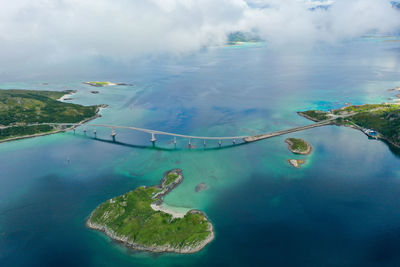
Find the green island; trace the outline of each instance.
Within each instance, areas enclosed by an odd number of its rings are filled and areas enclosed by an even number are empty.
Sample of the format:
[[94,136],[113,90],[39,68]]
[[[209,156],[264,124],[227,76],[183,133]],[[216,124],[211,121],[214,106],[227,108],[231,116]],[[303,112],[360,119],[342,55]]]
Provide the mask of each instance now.
[[83,82],[83,84],[92,85],[90,86],[99,87],[109,86],[122,85],[127,85],[129,84],[121,83],[116,83],[105,81],[90,81],[88,82]]
[[227,44],[230,45],[239,45],[243,43],[251,43],[262,42],[262,39],[253,33],[246,32],[242,32],[238,31],[239,32],[233,32],[228,35],[228,39]]
[[105,232],[109,237],[120,242],[133,249],[154,252],[194,253],[200,250],[213,240],[214,236],[213,226],[207,218],[205,214],[197,210],[191,210],[181,216],[177,216],[161,208],[163,197],[180,184],[183,180],[183,175],[181,169],[175,169],[167,172],[162,180],[160,185],[148,187],[144,186],[138,188],[123,195],[111,199],[98,206],[91,214],[86,224],[89,228]]
[[45,124],[48,123],[82,123],[95,118],[99,117],[98,110],[105,105],[97,106],[84,106],[76,104],[61,102],[60,99],[75,92],[76,91],[48,91],[26,90],[13,89],[3,90],[0,90],[0,142],[55,133],[65,130],[58,126]]
[[307,155],[311,153],[312,148],[310,144],[304,140],[303,139],[293,138],[288,138],[284,141],[288,144],[288,149],[292,152],[296,154],[298,154]]
[[400,148],[400,104],[384,103],[382,104],[369,104],[349,106],[327,112],[323,111],[312,110],[298,113],[300,115],[317,122],[331,118],[338,117],[332,121],[332,124],[349,127],[360,130],[371,138],[381,139],[386,141],[395,146]]

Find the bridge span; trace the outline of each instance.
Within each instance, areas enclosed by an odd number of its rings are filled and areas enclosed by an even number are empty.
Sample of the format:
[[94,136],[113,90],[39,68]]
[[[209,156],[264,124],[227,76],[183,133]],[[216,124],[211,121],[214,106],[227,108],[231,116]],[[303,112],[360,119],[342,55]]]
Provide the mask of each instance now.
[[[50,125],[66,127],[75,131],[75,128],[82,126],[87,127],[102,127],[111,129],[111,135],[114,139],[116,135],[116,129],[125,129],[137,131],[147,133],[151,135],[150,142],[157,142],[156,135],[173,136],[174,138],[174,143],[176,144],[176,137],[187,139],[189,140],[189,147],[191,144],[191,139],[198,139],[203,140],[205,146],[207,140],[218,140],[219,145],[221,145],[222,140],[231,140],[235,144],[237,140],[242,140],[247,143],[253,142],[274,137],[291,133],[332,124],[333,121],[339,117],[335,116],[330,119],[299,127],[292,128],[258,135],[250,136],[236,136],[220,137],[198,136],[179,134],[155,130],[143,128],[134,127],[130,126],[124,126],[103,124],[99,124],[67,123],[42,123],[39,125]],[[355,114],[350,114],[345,116],[339,116],[343,118],[354,115]],[[96,135],[96,130],[94,130],[94,134]]]

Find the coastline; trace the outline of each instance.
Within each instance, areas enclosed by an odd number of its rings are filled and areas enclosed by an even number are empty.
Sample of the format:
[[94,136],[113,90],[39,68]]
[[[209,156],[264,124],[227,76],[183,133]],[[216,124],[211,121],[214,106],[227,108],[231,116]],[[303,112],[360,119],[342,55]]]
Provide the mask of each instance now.
[[190,254],[195,253],[201,250],[209,243],[215,238],[215,234],[213,226],[206,215],[202,212],[197,210],[192,210],[188,212],[195,212],[203,214],[208,223],[208,231],[210,231],[210,235],[196,246],[192,247],[179,248],[171,247],[170,245],[156,246],[150,247],[142,246],[128,240],[128,237],[116,235],[113,231],[104,226],[92,223],[90,220],[92,213],[89,218],[86,222],[86,226],[90,229],[98,230],[99,231],[104,232],[107,236],[131,249],[140,251],[144,251],[158,253],[169,252],[185,254]]
[[[73,126],[63,129],[54,129],[53,131],[40,133],[29,135],[21,136],[17,136],[5,139],[0,140],[0,143],[2,143],[14,141],[24,139],[39,137],[49,135],[55,134],[68,131],[73,129],[77,126]],[[93,116],[83,120],[77,123],[77,124],[81,125],[85,123],[98,118],[102,116],[98,113],[104,108],[106,108],[109,106],[106,104],[97,105],[96,114]],[[57,100],[62,102],[62,98],[76,93],[76,91],[72,91],[74,92],[69,92],[67,93]],[[30,126],[28,125],[20,125],[23,126]]]
[[284,141],[288,144],[288,148],[292,153],[296,154],[305,155],[309,155],[312,151],[312,147],[309,143],[302,139],[299,139],[307,145],[307,150],[305,151],[298,151],[293,149],[292,146],[294,145],[293,142],[290,141],[290,138],[288,138]]
[[73,90],[69,92],[64,95],[58,99],[57,100],[57,101],[64,102],[68,97],[72,96],[77,93],[77,90]]
[[[90,229],[97,230],[103,232],[112,239],[125,245],[126,247],[140,251],[145,251],[158,253],[167,252],[171,252],[185,254],[189,254],[197,252],[204,248],[208,244],[215,238],[214,228],[212,224],[206,214],[201,211],[193,209],[183,214],[182,218],[189,213],[198,214],[202,214],[208,224],[207,231],[211,232],[205,239],[192,246],[188,246],[181,248],[173,247],[170,245],[160,245],[146,246],[140,245],[132,241],[128,240],[128,236],[120,236],[106,226],[90,222],[93,215],[96,209],[89,215],[89,217],[86,221],[86,226]],[[178,169],[174,169],[169,171],[164,174],[164,178],[158,186],[161,188],[163,188],[167,175],[172,172],[175,172],[179,174],[179,177],[173,182],[167,186],[163,190],[152,197],[154,199],[158,198],[158,202],[153,205],[160,206],[163,202],[163,197],[171,191],[183,181],[182,170]],[[165,213],[171,214],[174,220],[181,217],[175,217],[170,213],[163,210],[158,210]],[[153,203],[150,207],[157,211],[157,210],[152,207]]]

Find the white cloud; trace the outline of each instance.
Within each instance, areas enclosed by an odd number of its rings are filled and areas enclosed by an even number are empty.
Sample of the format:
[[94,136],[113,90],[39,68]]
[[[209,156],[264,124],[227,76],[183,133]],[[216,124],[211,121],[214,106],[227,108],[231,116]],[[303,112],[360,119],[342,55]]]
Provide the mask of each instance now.
[[[311,44],[316,41],[327,41],[331,42],[348,38],[353,38],[375,30],[383,33],[399,31],[400,22],[399,11],[392,8],[388,0],[338,0],[334,1],[288,0],[129,0],[21,0],[7,1],[3,0],[0,11],[0,71],[4,71],[8,65],[48,63],[52,64],[96,56],[118,60],[130,60],[136,56],[161,53],[172,53],[176,54],[194,51],[208,45],[223,44],[229,32],[238,30],[247,31],[256,31],[272,44]],[[319,10],[312,12],[308,8],[321,4],[333,4],[328,10]]]

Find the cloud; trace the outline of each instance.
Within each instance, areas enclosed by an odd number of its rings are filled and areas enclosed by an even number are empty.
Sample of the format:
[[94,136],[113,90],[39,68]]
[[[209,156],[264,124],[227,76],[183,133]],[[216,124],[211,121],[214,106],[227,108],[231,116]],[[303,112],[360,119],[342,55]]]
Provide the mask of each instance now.
[[[334,1],[287,0],[148,0],[16,0],[3,2],[0,12],[0,71],[4,72],[8,67],[29,64],[56,64],[89,58],[101,57],[119,61],[126,61],[139,56],[166,53],[179,54],[194,51],[210,45],[220,45],[225,43],[227,35],[233,31],[255,31],[273,45],[283,45],[311,44],[322,41],[333,42],[356,37],[374,31],[381,33],[397,32],[400,26],[399,11],[393,8],[388,0],[338,0]],[[320,5],[332,5],[329,9],[310,11],[310,7]]]

